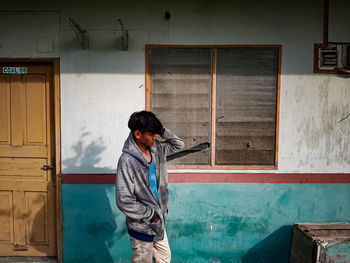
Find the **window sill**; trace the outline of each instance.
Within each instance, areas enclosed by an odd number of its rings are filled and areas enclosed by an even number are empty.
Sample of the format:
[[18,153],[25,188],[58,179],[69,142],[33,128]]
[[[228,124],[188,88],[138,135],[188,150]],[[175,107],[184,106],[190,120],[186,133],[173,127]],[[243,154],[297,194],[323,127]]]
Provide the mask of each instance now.
[[278,166],[170,166],[169,165],[168,170],[213,170],[277,170],[278,168]]

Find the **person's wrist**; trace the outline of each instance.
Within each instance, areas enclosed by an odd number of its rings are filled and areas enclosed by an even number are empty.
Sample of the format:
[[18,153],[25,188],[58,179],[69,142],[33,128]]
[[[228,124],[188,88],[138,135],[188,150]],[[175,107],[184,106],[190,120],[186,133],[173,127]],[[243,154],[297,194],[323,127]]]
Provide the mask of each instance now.
[[152,224],[153,223],[156,223],[159,219],[158,215],[155,211],[151,219]]

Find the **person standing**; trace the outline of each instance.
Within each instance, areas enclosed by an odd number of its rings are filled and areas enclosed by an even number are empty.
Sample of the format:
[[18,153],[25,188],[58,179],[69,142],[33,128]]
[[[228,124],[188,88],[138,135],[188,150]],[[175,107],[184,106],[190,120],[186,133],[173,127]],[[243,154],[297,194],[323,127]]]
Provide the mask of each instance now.
[[[164,128],[162,124],[159,120],[152,112],[146,111],[132,113],[129,120],[128,125],[130,133],[124,144],[121,157],[118,162],[116,180],[116,202],[118,207],[126,216],[126,223],[132,246],[132,263],[152,263],[152,259],[157,263],[167,263],[171,261],[171,251],[169,245],[165,228],[165,221],[168,214],[169,195],[168,188],[167,162],[166,159],[167,155],[174,153],[182,149],[184,145],[183,141],[168,129]],[[160,135],[165,141],[160,141],[156,140],[156,134]]]

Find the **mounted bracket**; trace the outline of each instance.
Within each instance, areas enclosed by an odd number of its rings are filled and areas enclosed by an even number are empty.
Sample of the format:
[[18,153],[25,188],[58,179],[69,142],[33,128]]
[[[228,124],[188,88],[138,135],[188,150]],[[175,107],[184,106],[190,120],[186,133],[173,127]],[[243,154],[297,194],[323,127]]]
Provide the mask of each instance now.
[[122,46],[121,50],[124,51],[128,51],[128,30],[126,30],[125,25],[122,19],[117,19],[120,24],[122,32]]
[[78,24],[78,23],[73,17],[69,17],[68,16],[67,21],[71,26],[78,40],[82,46],[83,49],[85,50],[89,49],[89,43],[88,32]]

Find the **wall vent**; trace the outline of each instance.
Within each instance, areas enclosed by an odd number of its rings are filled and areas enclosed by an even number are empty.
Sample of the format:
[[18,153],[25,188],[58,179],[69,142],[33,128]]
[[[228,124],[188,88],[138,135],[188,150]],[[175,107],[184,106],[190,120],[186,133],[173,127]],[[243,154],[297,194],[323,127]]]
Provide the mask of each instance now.
[[327,73],[334,74],[343,73],[350,74],[350,43],[331,43],[327,44],[314,44],[314,73]]

